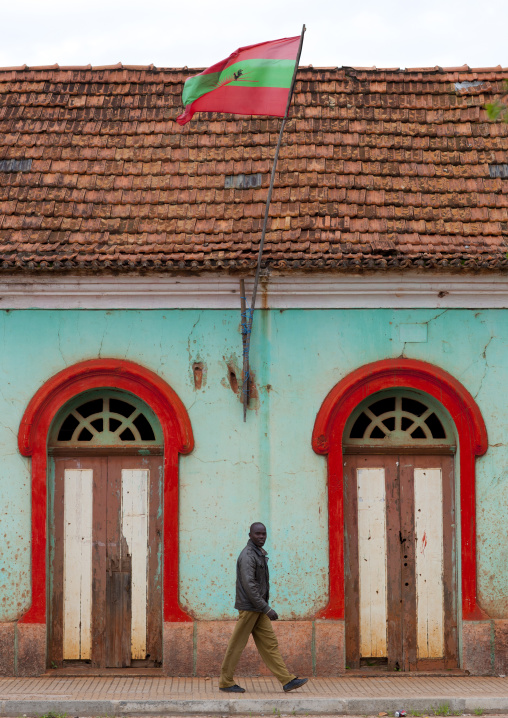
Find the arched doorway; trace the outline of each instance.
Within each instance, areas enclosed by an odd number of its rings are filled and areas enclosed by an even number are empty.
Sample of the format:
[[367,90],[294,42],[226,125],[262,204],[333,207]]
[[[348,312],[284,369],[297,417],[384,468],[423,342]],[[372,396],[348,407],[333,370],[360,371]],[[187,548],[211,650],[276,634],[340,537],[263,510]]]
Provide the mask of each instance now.
[[[36,626],[47,626],[50,640],[54,641],[48,621],[51,617],[47,599],[52,595],[51,579],[46,558],[50,554],[48,542],[48,508],[53,500],[50,491],[53,485],[49,473],[61,449],[64,456],[77,461],[84,457],[68,455],[70,447],[77,453],[81,445],[95,445],[95,450],[99,450],[103,439],[107,443],[108,455],[114,456],[117,450],[122,456],[132,441],[130,435],[139,443],[137,461],[143,456],[149,464],[151,459],[161,465],[162,483],[162,546],[157,559],[162,570],[162,620],[166,623],[192,621],[191,617],[179,606],[178,466],[180,453],[186,454],[193,450],[194,442],[192,429],[186,409],[174,390],[160,377],[146,368],[128,361],[115,359],[96,359],[82,362],[67,368],[50,378],[34,395],[23,416],[19,430],[18,443],[21,454],[31,458],[31,487],[32,491],[31,520],[32,527],[31,606],[19,622]],[[87,416],[77,411],[75,418],[79,425],[65,423],[69,415],[85,404],[88,397],[92,401],[103,396],[102,408]],[[126,418],[117,405],[111,406],[110,398],[133,405],[136,410]],[[51,665],[46,648],[38,645],[37,663]],[[147,429],[140,414],[146,419],[155,439],[145,433]],[[126,471],[146,471],[146,468],[123,466]],[[97,475],[104,470],[104,456],[100,456],[102,467],[97,468]],[[84,490],[76,480],[74,490]],[[93,439],[92,443],[85,441],[90,433]],[[164,451],[161,455],[161,436]],[[119,447],[110,446],[118,441]],[[78,470],[85,468],[82,463]]]
[[[316,453],[327,455],[329,540],[329,596],[327,605],[318,613],[317,618],[343,622],[345,618],[345,594],[346,584],[345,543],[346,533],[345,514],[348,509],[345,505],[345,460],[350,455],[344,453],[343,443],[346,425],[362,403],[377,393],[400,389],[419,393],[430,399],[433,405],[442,408],[438,418],[446,423],[447,416],[453,426],[457,444],[457,450],[454,460],[457,479],[457,522],[461,525],[457,535],[457,564],[460,568],[458,579],[461,597],[457,619],[462,622],[484,620],[488,617],[477,603],[476,546],[476,511],[475,488],[476,457],[485,453],[488,445],[487,433],[481,413],[474,399],[461,383],[448,373],[436,366],[417,360],[400,358],[383,360],[362,366],[346,376],[332,388],[319,409],[313,430],[312,445]],[[368,438],[376,440],[376,436],[373,427]]]
[[50,594],[48,624],[48,657],[50,665],[57,666],[86,662],[97,668],[115,668],[137,665],[156,667],[162,664],[162,480],[163,434],[156,415],[134,395],[109,389],[100,389],[78,395],[65,405],[55,418],[49,435],[48,452],[50,456],[49,541]]
[[344,466],[345,540],[345,615],[346,663],[351,668],[386,665],[391,670],[403,671],[436,668],[448,669],[457,667],[457,627],[455,537],[455,494],[453,460],[456,442],[453,425],[441,406],[428,395],[406,389],[394,389],[370,395],[352,413],[346,425],[343,438]]

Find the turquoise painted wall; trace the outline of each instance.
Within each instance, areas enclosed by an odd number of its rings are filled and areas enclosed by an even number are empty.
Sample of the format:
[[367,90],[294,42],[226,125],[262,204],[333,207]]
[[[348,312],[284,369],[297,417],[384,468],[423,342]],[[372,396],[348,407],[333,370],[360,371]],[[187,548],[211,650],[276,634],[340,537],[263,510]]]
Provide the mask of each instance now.
[[[506,528],[508,521],[508,400],[508,311],[499,310],[274,310],[257,312],[251,355],[260,397],[244,425],[239,398],[229,386],[227,362],[241,366],[240,312],[211,310],[133,311],[0,311],[0,540],[0,621],[16,620],[30,603],[30,465],[17,451],[17,430],[25,407],[36,390],[54,373],[80,360],[98,357],[122,357],[141,364],[158,373],[175,389],[189,411],[197,444],[193,453],[180,459],[181,602],[199,619],[233,617],[235,560],[246,540],[248,525],[255,519],[268,524],[268,542],[273,588],[271,601],[284,619],[310,616],[327,601],[327,548],[326,459],[313,453],[310,442],[315,415],[330,388],[358,365],[388,357],[406,356],[435,363],[454,375],[476,397],[488,428],[490,449],[478,462],[478,548],[480,603],[493,617],[508,617],[508,570]],[[206,380],[197,392],[194,387],[192,364],[198,360],[206,364]],[[404,336],[428,340],[401,342],[401,331]],[[426,328],[401,327],[408,324],[422,324]]]

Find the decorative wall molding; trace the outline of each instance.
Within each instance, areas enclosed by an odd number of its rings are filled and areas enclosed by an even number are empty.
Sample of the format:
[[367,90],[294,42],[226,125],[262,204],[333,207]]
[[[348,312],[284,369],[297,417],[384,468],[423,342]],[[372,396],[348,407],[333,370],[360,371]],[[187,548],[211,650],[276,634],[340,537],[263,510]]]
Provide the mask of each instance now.
[[31,575],[32,597],[31,606],[19,622],[44,624],[46,620],[47,484],[47,439],[53,419],[65,403],[83,392],[104,387],[112,387],[132,393],[149,406],[158,417],[164,436],[164,474],[163,479],[164,515],[163,606],[165,621],[184,622],[192,620],[179,605],[179,562],[178,493],[179,489],[178,454],[188,454],[193,450],[194,442],[192,428],[186,408],[174,390],[160,377],[144,367],[122,359],[95,359],[81,362],[66,368],[47,380],[34,395],[24,413],[18,435],[18,446],[21,454],[32,458],[31,484],[32,488],[31,519],[32,523],[32,570]]
[[476,524],[476,457],[487,452],[488,440],[485,424],[479,408],[474,399],[460,382],[438,366],[412,359],[398,358],[378,361],[360,367],[346,376],[331,389],[318,411],[312,437],[312,445],[315,453],[328,455],[329,574],[330,578],[329,603],[316,617],[337,620],[343,620],[345,607],[344,580],[344,527],[343,452],[342,439],[345,425],[352,412],[366,397],[381,391],[398,387],[410,388],[432,396],[444,406],[454,422],[458,436],[459,450],[461,540],[459,545],[462,595],[462,620],[484,620],[489,618],[477,603]]
[[[313,274],[286,276],[273,275],[262,280],[258,297],[258,307],[279,309],[388,308],[508,308],[508,276],[499,274],[465,275],[409,273],[347,275]],[[93,276],[63,275],[59,276],[9,275],[0,276],[0,309],[26,309],[30,308],[51,309],[188,309],[239,309],[239,277],[229,275],[177,276],[151,274],[122,276],[105,275]],[[248,294],[252,288],[253,279],[249,276],[246,280]]]

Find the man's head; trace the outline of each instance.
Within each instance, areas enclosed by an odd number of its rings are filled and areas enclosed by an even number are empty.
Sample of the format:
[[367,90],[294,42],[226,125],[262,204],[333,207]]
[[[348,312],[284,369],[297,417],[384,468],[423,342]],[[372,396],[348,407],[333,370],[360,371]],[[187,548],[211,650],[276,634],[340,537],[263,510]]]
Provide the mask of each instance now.
[[258,522],[254,522],[250,528],[249,537],[256,546],[260,548],[265,544],[267,534],[266,529],[263,523]]

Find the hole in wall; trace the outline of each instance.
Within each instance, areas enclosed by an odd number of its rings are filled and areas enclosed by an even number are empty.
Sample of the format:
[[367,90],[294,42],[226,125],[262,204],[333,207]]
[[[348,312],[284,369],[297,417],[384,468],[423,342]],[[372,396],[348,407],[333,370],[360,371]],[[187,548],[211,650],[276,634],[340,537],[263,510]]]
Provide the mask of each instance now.
[[[226,375],[222,378],[221,383],[224,388],[230,388],[236,396],[239,402],[243,402],[243,391],[242,378],[243,380],[242,368],[238,366],[237,358],[232,356],[228,358],[224,357],[226,368]],[[249,381],[249,400],[248,409],[257,411],[259,407],[259,391],[256,382],[256,375],[251,367]]]
[[235,394],[238,394],[239,388],[238,384],[237,371],[235,367],[231,364],[227,364],[228,372],[228,378],[230,386],[232,390]]
[[193,371],[194,387],[196,391],[202,388],[203,380],[203,362],[195,362],[193,365]]

